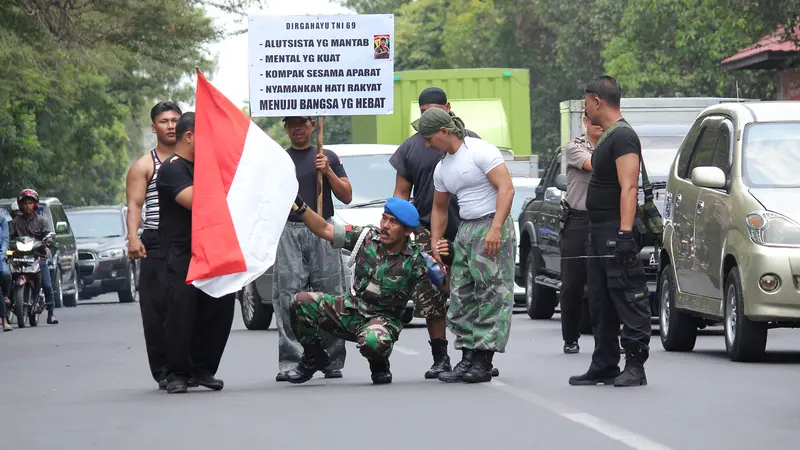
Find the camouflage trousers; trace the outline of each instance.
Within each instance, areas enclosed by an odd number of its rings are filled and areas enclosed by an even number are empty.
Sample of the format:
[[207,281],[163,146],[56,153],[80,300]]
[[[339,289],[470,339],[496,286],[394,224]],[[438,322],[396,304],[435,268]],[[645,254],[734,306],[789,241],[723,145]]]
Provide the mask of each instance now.
[[[278,346],[279,372],[285,372],[294,368],[300,362],[302,348],[293,331],[290,322],[290,309],[294,294],[305,291],[318,291],[338,294],[344,292],[344,273],[341,260],[340,250],[333,248],[330,243],[314,235],[303,223],[287,222],[279,242],[275,263],[273,267],[273,306],[278,332]],[[326,370],[341,370],[345,364],[346,350],[344,341],[327,334],[323,337],[324,345],[332,360]]]
[[491,226],[494,214],[473,220],[462,220],[454,244],[454,261],[451,269],[450,300],[447,316],[449,329],[456,336],[455,349],[481,350],[503,353],[509,338],[512,317],[516,239],[512,218],[508,217],[501,230],[501,242],[498,255],[490,258],[484,254],[485,237]]
[[320,329],[350,342],[356,342],[361,353],[368,359],[383,359],[389,357],[402,329],[402,322],[400,318],[377,314],[366,315],[361,312],[350,295],[335,296],[329,294],[310,292],[302,292],[295,295],[292,304],[292,325],[298,340],[303,346],[321,344]]
[[[414,290],[414,295],[412,299],[414,303],[414,317],[429,319],[437,318],[441,318],[446,316],[448,292],[445,292],[434,286],[428,277],[424,277],[426,278],[420,282],[425,284],[425,288],[418,291]],[[421,224],[414,232],[414,244],[421,250],[432,256],[431,239],[431,232]]]

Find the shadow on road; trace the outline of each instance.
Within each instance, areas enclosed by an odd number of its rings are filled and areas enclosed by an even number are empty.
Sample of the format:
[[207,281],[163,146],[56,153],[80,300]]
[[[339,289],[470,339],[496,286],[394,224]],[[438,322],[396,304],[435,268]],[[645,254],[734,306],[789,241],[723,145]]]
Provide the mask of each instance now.
[[[754,362],[749,364],[800,364],[800,351],[776,350],[773,351],[767,350],[762,361]],[[698,355],[714,357],[731,361],[726,351],[722,350],[697,350],[697,349],[692,352]],[[746,364],[748,363],[738,363],[741,364]]]

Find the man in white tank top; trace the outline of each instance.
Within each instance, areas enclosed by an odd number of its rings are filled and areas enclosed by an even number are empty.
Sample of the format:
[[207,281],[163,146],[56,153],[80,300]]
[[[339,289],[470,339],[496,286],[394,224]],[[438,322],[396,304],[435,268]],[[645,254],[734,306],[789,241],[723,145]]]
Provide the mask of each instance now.
[[[178,106],[171,102],[160,102],[151,109],[152,130],[157,138],[157,144],[155,148],[138,159],[128,172],[126,181],[127,203],[128,255],[130,259],[141,259],[139,279],[139,299],[146,346],[151,373],[161,389],[166,389],[166,365],[165,342],[163,325],[166,313],[164,293],[164,256],[159,244],[160,240],[158,230],[159,223],[158,194],[156,187],[158,172],[162,162],[175,152],[176,142],[175,126],[182,113]],[[143,207],[146,206],[144,224],[141,223]],[[141,224],[144,230],[140,239],[138,232]]]
[[510,173],[498,148],[486,141],[466,136],[463,121],[438,108],[430,108],[423,113],[419,122],[419,130],[428,145],[445,154],[434,171],[434,201],[431,220],[432,242],[437,242],[433,256],[441,262],[439,247],[447,226],[448,214],[447,210],[451,195],[456,195],[461,220],[453,247],[454,255],[450,277],[450,301],[447,318],[450,331],[456,336],[454,348],[462,350],[462,359],[451,371],[439,374],[439,380],[446,382],[489,382],[492,378],[494,352],[504,353],[508,341],[512,317],[516,237],[510,213],[514,190]]

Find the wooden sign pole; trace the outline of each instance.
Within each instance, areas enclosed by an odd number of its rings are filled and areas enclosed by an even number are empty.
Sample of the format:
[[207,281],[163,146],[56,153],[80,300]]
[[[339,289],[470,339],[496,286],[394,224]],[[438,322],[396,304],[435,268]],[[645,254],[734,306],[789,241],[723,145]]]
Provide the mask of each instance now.
[[[322,189],[323,185],[323,174],[321,170],[318,170],[317,177],[317,214],[324,217]],[[324,116],[319,116],[317,120],[317,125],[318,129],[317,136],[317,154],[323,154],[324,130]]]

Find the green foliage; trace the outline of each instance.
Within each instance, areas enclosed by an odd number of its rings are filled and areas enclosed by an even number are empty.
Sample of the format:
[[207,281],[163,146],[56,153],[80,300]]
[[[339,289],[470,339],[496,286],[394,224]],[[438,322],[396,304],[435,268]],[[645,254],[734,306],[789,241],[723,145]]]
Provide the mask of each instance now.
[[396,70],[492,67],[528,68],[531,81],[532,145],[534,153],[544,155],[556,148],[560,140],[559,101],[583,98],[583,87],[591,77],[607,73],[618,78],[626,96],[736,96],[738,83],[740,96],[773,99],[777,90],[775,74],[743,71],[731,73],[719,66],[720,62],[783,25],[787,31],[797,24],[796,11],[800,11],[800,0],[587,0],[579,2],[555,0],[417,0],[412,2],[399,0],[342,0],[344,4],[360,12],[394,12],[396,16]]
[[[205,14],[203,8],[212,2],[179,0],[8,0],[0,5],[0,103],[0,197],[14,196],[22,187],[34,187],[44,196],[57,196],[66,203],[74,205],[122,202],[125,172],[131,160],[144,152],[142,126],[149,123],[148,112],[153,103],[164,100],[185,101],[193,98],[193,89],[185,82],[197,67],[210,72],[213,64],[202,48],[223,35]],[[217,0],[218,7],[236,12],[255,2],[248,0]]]

